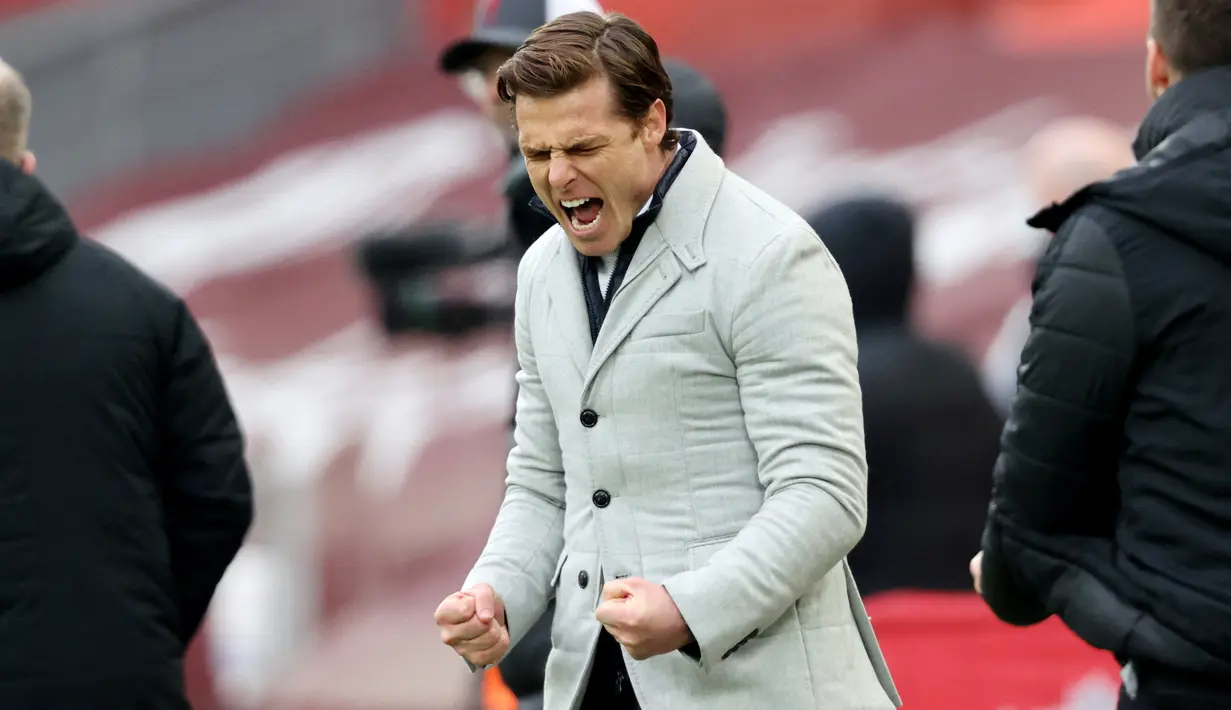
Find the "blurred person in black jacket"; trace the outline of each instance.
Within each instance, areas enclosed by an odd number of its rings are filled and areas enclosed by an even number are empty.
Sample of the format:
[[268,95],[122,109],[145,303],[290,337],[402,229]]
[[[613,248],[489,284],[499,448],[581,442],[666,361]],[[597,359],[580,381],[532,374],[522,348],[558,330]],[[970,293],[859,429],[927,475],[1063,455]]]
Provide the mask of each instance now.
[[239,430],[207,341],[182,301],[117,255],[79,235],[61,204],[32,174],[36,160],[25,148],[31,109],[31,95],[18,74],[0,62],[0,357],[0,627],[0,708],[52,710],[169,710],[189,708],[183,689],[182,657],[204,616],[218,582],[241,545],[252,519],[252,493]]
[[911,300],[916,280],[914,252],[915,216],[908,206],[886,197],[861,197],[827,207],[808,220],[840,266],[850,289],[858,338],[860,383],[863,393],[870,515],[865,535],[847,559],[864,594],[900,589],[969,590],[969,579],[964,569],[969,547],[978,543],[988,502],[988,473],[996,458],[1002,422],[985,395],[974,363],[957,347],[927,340],[910,325]]
[[1030,225],[1057,232],[1038,270],[1018,392],[1003,438],[981,553],[971,561],[971,572],[988,605],[1003,621],[1031,625],[1055,614],[1091,646],[1112,651],[1124,665],[1120,708],[1231,708],[1231,5],[1224,0],[1154,0],[1146,79],[1154,102],[1133,144],[1138,164],[1033,217]]

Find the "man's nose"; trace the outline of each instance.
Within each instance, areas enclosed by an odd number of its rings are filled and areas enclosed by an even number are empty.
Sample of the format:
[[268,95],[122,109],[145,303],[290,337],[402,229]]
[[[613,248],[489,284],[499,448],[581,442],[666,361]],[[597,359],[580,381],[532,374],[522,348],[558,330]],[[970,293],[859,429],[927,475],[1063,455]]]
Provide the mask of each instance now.
[[553,156],[550,161],[548,177],[549,177],[549,184],[556,189],[562,189],[574,180],[576,173],[568,157],[566,156]]

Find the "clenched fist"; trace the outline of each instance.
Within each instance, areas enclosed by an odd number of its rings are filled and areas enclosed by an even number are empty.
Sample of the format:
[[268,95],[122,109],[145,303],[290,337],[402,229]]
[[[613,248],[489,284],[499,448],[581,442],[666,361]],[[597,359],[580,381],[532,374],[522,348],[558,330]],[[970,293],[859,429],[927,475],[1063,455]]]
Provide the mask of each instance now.
[[475,666],[488,666],[499,662],[509,650],[510,641],[507,629],[503,601],[488,584],[480,583],[468,589],[451,595],[441,602],[434,615],[443,642],[453,648],[461,656]]
[[636,661],[678,650],[691,641],[691,634],[675,603],[664,586],[639,578],[625,578],[606,583],[603,588],[602,601],[596,610],[596,618]]

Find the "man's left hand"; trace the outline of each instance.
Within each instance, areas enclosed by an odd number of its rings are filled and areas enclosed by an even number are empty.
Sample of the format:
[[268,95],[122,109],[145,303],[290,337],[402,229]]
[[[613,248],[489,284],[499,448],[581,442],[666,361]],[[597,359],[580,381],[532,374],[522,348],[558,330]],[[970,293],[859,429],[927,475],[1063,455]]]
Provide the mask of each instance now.
[[604,585],[601,602],[595,613],[597,619],[612,636],[624,647],[635,660],[641,660],[675,651],[690,642],[691,634],[675,603],[664,586],[639,578],[630,577],[609,582]]
[[982,593],[981,584],[983,552],[980,551],[972,558],[969,564],[969,568],[972,578],[974,590],[981,595]]

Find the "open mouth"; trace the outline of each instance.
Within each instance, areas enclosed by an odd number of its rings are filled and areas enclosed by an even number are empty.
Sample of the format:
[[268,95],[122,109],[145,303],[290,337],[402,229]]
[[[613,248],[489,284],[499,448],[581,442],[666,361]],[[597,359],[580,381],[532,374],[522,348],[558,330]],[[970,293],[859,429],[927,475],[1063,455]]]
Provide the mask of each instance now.
[[602,199],[586,197],[560,201],[560,203],[569,218],[574,234],[583,234],[593,231],[600,223],[604,203]]

